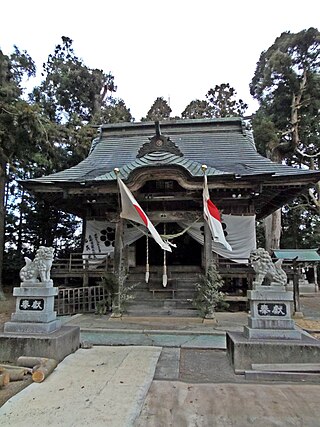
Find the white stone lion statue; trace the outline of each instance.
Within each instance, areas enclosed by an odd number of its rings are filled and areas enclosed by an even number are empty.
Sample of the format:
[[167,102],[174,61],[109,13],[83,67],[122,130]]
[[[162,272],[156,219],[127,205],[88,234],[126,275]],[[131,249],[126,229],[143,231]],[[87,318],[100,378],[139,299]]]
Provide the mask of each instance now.
[[50,271],[52,266],[54,250],[52,247],[48,247],[40,246],[36,253],[34,261],[27,257],[24,258],[26,264],[20,271],[20,278],[22,282],[29,281],[39,281],[36,279],[40,278],[41,282],[45,282],[50,281]]
[[279,260],[274,264],[269,254],[266,250],[262,248],[257,249],[252,251],[250,255],[250,262],[256,274],[255,281],[255,285],[261,286],[265,278],[270,279],[273,285],[282,286],[286,285],[287,281],[287,276],[284,270],[281,268],[282,260]]

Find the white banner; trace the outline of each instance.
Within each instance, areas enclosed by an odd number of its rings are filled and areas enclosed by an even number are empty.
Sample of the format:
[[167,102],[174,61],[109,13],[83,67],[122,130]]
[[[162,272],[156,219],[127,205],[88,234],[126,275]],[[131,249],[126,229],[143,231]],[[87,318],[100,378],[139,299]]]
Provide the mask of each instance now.
[[[90,265],[95,260],[99,262],[103,261],[108,255],[113,256],[115,241],[115,232],[116,224],[114,223],[103,221],[92,220],[86,222],[86,231],[85,244],[83,250],[83,259],[90,259]],[[137,225],[133,227],[130,223],[126,223],[124,231],[124,244],[129,245],[136,241],[144,234],[142,230],[144,227]]]
[[[256,248],[255,216],[246,216],[222,215],[221,220],[226,239],[232,248],[232,252],[227,250],[223,245],[217,242],[212,242],[212,250],[218,254],[239,263],[247,263],[251,251]],[[105,259],[108,255],[113,256],[115,240],[115,223],[94,220],[86,222],[86,234],[85,243],[83,251],[83,258],[97,261],[98,263]],[[124,230],[124,245],[130,245],[144,235],[145,226],[134,225],[133,227],[130,223],[126,222]],[[203,223],[198,221],[192,225],[188,232],[192,238],[202,245],[204,244]],[[191,223],[179,223],[179,226],[183,229],[190,227]],[[179,247],[174,250],[178,251]]]
[[[243,216],[227,215],[223,214],[221,217],[222,226],[227,241],[233,249],[229,251],[220,243],[212,241],[212,250],[216,253],[235,262],[242,263],[247,263],[251,251],[256,248],[255,216]],[[197,222],[187,231],[196,241],[202,245],[204,244],[204,239],[203,222]],[[191,224],[185,223],[178,224],[183,228],[187,228]]]

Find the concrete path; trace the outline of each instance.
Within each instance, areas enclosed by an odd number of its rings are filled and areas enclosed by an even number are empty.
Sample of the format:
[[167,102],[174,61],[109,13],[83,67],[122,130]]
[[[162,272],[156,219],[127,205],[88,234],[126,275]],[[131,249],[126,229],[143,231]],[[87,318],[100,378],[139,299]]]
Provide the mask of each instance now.
[[[30,385],[0,408],[0,426],[33,427],[60,426],[65,427],[98,426],[123,427],[129,426],[144,427],[200,427],[229,426],[244,427],[253,425],[257,427],[320,427],[320,384],[286,383],[255,383],[247,381],[241,376],[235,376],[223,350],[207,349],[208,343],[199,343],[203,338],[220,339],[224,331],[240,331],[247,322],[247,313],[217,313],[218,325],[203,324],[199,318],[180,319],[169,316],[165,318],[135,317],[123,317],[120,321],[106,316],[82,315],[67,319],[69,324],[74,324],[91,334],[103,331],[115,336],[127,334],[130,339],[139,333],[149,337],[163,334],[162,344],[157,346],[126,346],[110,347],[98,346],[88,350],[82,349],[67,357],[43,383]],[[303,309],[310,319],[320,319],[320,298],[318,294],[301,300]],[[187,335],[200,337],[194,346],[187,342],[187,349],[181,342],[178,348],[172,348],[172,334],[182,337]],[[163,347],[164,339],[170,347]]]
[[227,427],[231,426],[238,427],[318,427],[320,423],[320,407],[319,403],[320,385],[300,385],[278,384],[266,385],[254,384],[192,384],[170,381],[154,381],[150,389],[141,414],[134,427]]
[[28,427],[61,426],[65,427],[82,426],[106,426],[119,427],[132,426],[141,409],[154,375],[156,365],[161,352],[161,348],[153,347],[94,347],[86,350],[81,349],[69,356],[61,362],[53,373],[41,384],[34,383],[4,404],[0,409],[0,426]]
[[248,324],[248,314],[245,312],[237,312],[233,313],[227,312],[216,312],[217,325],[208,320],[204,323],[201,317],[192,317],[158,316],[152,317],[143,315],[139,316],[132,316],[124,315],[120,318],[113,318],[108,315],[80,314],[64,318],[63,321],[69,325],[78,326],[83,330],[99,331],[103,330],[110,331],[117,331],[124,330],[140,332],[155,331],[171,331],[181,333],[185,332],[202,333],[218,333],[222,331],[243,331],[243,326]]
[[221,312],[216,314],[217,323],[208,320],[204,323],[202,318],[193,317],[185,318],[171,316],[163,317],[158,316],[154,317],[145,316],[135,317],[125,315],[120,318],[113,318],[109,316],[99,316],[92,314],[81,314],[65,318],[64,321],[67,325],[79,326],[81,330],[81,341],[87,341],[95,345],[106,345],[104,346],[128,345],[170,347],[193,348],[220,349],[226,348],[226,342],[225,331],[243,331],[243,326],[247,324],[247,313],[243,312],[233,313]]

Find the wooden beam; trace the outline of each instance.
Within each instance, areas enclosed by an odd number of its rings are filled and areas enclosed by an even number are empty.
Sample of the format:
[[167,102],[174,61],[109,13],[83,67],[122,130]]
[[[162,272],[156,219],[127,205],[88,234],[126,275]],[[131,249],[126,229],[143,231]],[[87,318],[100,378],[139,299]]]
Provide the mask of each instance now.
[[115,239],[114,260],[114,274],[118,276],[118,278],[121,273],[122,265],[123,239],[123,219],[119,217],[119,219],[117,223],[116,224]]
[[210,229],[208,223],[204,219],[204,261],[205,273],[206,275],[209,269],[212,264],[213,259],[212,246],[212,238]]

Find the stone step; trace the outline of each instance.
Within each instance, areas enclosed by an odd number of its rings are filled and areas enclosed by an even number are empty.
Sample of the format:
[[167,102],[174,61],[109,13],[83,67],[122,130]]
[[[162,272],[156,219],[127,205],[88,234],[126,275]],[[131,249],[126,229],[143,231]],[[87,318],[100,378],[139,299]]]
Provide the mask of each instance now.
[[147,309],[145,305],[135,305],[137,306],[132,305],[128,306],[126,310],[126,315],[133,316],[142,316],[146,317],[159,316],[165,316],[170,315],[174,317],[199,317],[199,312],[193,308],[181,306],[177,307],[172,304],[165,304],[167,305],[159,306],[147,307]]
[[[101,328],[96,330],[81,328],[81,340],[90,342],[94,345],[127,345],[154,346],[176,348],[209,349],[226,349],[225,333],[202,333],[190,331],[160,330],[124,330],[116,329],[102,330]],[[158,317],[180,317],[180,315],[164,313]],[[154,313],[152,316],[155,317]]]
[[194,309],[192,301],[187,299],[172,299],[164,298],[160,299],[156,298],[148,299],[136,299],[129,302],[127,306],[131,308],[136,307],[147,310],[150,308],[154,308],[156,307],[161,308],[165,307],[165,308],[169,307],[174,308],[181,308]]
[[[197,283],[199,282],[198,278],[192,277],[185,278],[181,277],[173,277],[169,275],[168,276],[168,280],[174,282],[174,283],[179,285],[183,285],[187,287],[192,287]],[[133,283],[131,284],[138,283],[146,283],[145,280],[145,276],[139,275],[138,277],[138,275],[134,277],[129,277],[126,282],[127,283]],[[160,284],[162,283],[162,274],[161,276],[155,277],[150,277],[149,279],[149,283]]]
[[320,374],[320,363],[293,363],[281,364],[275,363],[273,364],[252,364],[252,370],[263,371],[267,371],[288,372],[319,372]]
[[[167,268],[170,272],[175,273],[181,274],[182,273],[188,273],[201,274],[202,270],[202,268],[198,266],[176,266],[168,265]],[[130,268],[129,273],[145,273],[146,267],[144,266],[138,266]],[[163,266],[150,266],[150,273],[157,273],[162,274],[163,268]]]
[[245,372],[245,379],[255,381],[270,381],[293,382],[307,382],[305,381],[319,383],[320,379],[320,373],[302,372],[284,372],[257,370],[249,370]]

